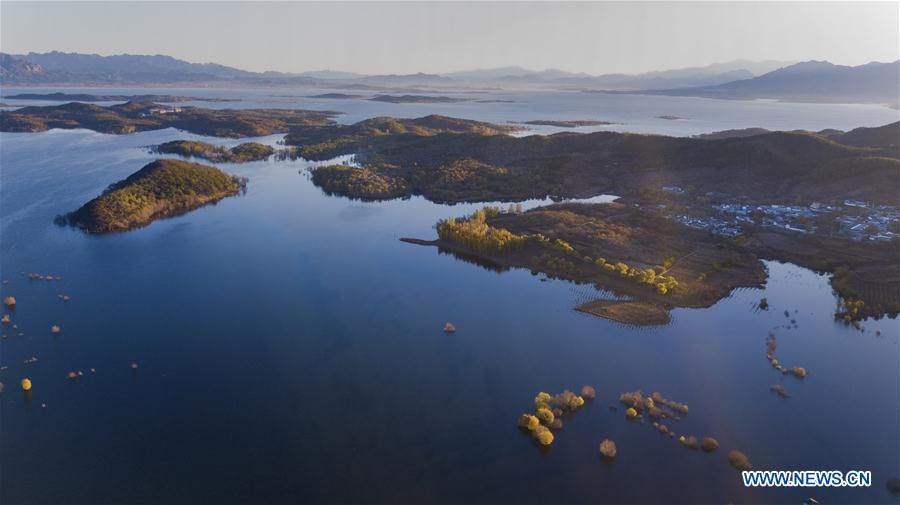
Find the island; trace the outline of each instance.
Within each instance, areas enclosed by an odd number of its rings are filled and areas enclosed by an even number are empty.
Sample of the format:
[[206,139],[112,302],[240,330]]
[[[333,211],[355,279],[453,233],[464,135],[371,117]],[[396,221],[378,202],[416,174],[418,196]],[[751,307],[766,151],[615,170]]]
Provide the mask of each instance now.
[[[612,281],[610,276],[595,279],[585,265],[572,261],[575,270],[561,269],[552,261],[532,265],[533,250],[526,256],[496,257],[454,246],[444,239],[435,245],[479,262],[526,268],[578,282],[592,282],[657,306],[690,307],[713,303],[735,287],[753,285],[759,278],[745,273],[762,268],[759,259],[786,261],[829,274],[840,302],[835,315],[846,322],[900,313],[900,211],[896,207],[896,188],[900,187],[900,123],[849,131],[825,130],[821,132],[751,132],[695,138],[604,132],[513,137],[494,127],[463,122],[451,130],[413,129],[416,120],[379,119],[376,123],[349,125],[289,133],[286,142],[298,146],[305,156],[327,159],[337,154],[354,154],[358,166],[343,166],[338,170],[313,169],[313,182],[330,193],[371,200],[419,195],[441,203],[503,201],[516,202],[536,198],[573,199],[602,194],[621,195],[619,203],[640,210],[630,214],[630,232],[660,233],[666,222],[680,231],[660,246],[677,245],[676,235],[691,237],[691,243],[707,244],[703,251],[728,251],[735,258],[714,256],[681,277],[692,280],[662,300],[651,292],[633,293]],[[602,256],[630,266],[635,259],[642,269],[659,267],[659,258],[624,250],[611,255],[612,245],[551,232],[553,226],[531,229],[505,214],[487,219],[487,224],[527,235],[539,233],[571,243],[580,256]],[[560,217],[580,227],[602,226],[609,219],[588,211],[559,213],[532,210],[524,216]],[[711,284],[710,270],[727,277]],[[746,269],[721,268],[736,261]]]
[[520,123],[523,124],[541,126],[551,126],[565,128],[570,128],[590,126],[600,126],[617,124],[612,122],[595,120],[532,120]]
[[125,179],[112,185],[100,195],[69,214],[57,217],[57,223],[75,226],[89,233],[99,234],[124,231],[148,225],[155,220],[180,215],[202,206],[216,202],[228,196],[237,194],[246,188],[246,180],[226,173],[214,167],[179,160],[163,159],[150,163]]
[[172,127],[193,133],[219,137],[236,138],[286,133],[293,128],[330,125],[337,112],[282,109],[212,109],[196,107],[176,107],[150,102],[132,102],[105,107],[87,103],[73,102],[56,106],[29,106],[10,111],[0,111],[0,132],[40,132],[55,128],[69,129],[82,128],[110,134],[126,134]]
[[275,149],[267,145],[255,142],[242,143],[232,148],[228,148],[198,141],[178,140],[164,143],[155,147],[153,151],[164,154],[175,154],[180,156],[201,158],[212,162],[241,163],[253,161],[259,161],[267,159],[275,153]]
[[338,93],[325,93],[323,94],[313,95],[308,98],[325,99],[338,99],[336,100],[345,99],[361,99],[366,97],[361,95]]
[[369,100],[375,101],[399,104],[412,103],[452,103],[468,101],[467,99],[458,98],[443,96],[413,95],[385,95],[377,95]]

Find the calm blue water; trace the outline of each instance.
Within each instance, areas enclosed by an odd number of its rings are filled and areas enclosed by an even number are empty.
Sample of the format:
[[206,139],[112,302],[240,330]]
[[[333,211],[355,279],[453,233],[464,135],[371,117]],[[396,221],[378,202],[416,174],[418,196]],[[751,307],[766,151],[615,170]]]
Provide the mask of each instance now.
[[[833,323],[835,300],[824,277],[794,266],[770,263],[767,288],[741,290],[708,310],[676,310],[671,326],[636,330],[572,311],[574,304],[596,294],[594,288],[538,278],[523,269],[497,273],[428,248],[399,242],[401,236],[431,238],[436,219],[469,213],[476,205],[442,206],[418,198],[384,203],[362,203],[325,195],[304,176],[305,162],[261,162],[221,167],[250,179],[247,194],[124,234],[91,236],[52,224],[53,216],[73,209],[153,159],[144,146],[194,136],[169,130],[122,136],[70,131],[0,135],[0,270],[18,304],[12,315],[23,336],[6,327],[0,345],[0,380],[7,386],[0,398],[0,503],[214,503],[261,502],[646,503],[799,503],[811,496],[823,503],[896,503],[884,487],[887,478],[897,476],[900,416],[900,329],[894,319],[866,323],[864,333]],[[725,457],[732,447],[744,451],[759,469],[871,469],[875,483],[868,489],[746,490]],[[717,437],[722,448],[712,455],[690,450],[609,408],[621,392],[642,388],[690,404],[690,414],[672,427],[680,433]],[[514,425],[537,392],[579,388],[593,384],[599,398],[567,422],[549,453],[542,453]],[[810,375],[802,381],[774,373],[765,357],[765,337],[772,328],[787,324],[786,309],[799,328],[775,330],[781,362],[807,367]],[[604,437],[617,441],[618,457],[614,464],[601,463],[596,446]],[[28,281],[23,271],[62,276],[59,282]],[[768,389],[782,380],[792,397],[782,400]],[[29,398],[17,386],[24,375],[35,383]],[[441,332],[446,320],[458,326],[456,335]],[[771,309],[760,312],[754,304],[767,296]],[[65,373],[79,370],[86,375],[71,383]]]

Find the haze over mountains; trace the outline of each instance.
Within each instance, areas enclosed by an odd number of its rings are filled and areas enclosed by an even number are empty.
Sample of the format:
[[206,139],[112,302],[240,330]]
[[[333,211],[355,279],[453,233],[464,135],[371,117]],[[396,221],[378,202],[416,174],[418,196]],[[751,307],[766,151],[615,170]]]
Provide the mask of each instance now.
[[874,63],[852,67],[814,61],[800,63],[738,60],[704,66],[631,75],[621,74],[592,75],[552,69],[536,71],[516,66],[455,72],[443,74],[369,75],[329,70],[298,73],[268,72],[252,72],[213,63],[192,63],[163,55],[104,55],[55,52],[20,55],[0,54],[0,80],[5,85],[117,85],[128,86],[182,84],[221,86],[309,86],[350,89],[428,88],[450,90],[454,88],[561,89],[736,99],[776,99],[798,101],[897,103],[900,99],[900,62]]
[[728,99],[773,99],[816,102],[849,102],[858,101],[896,104],[900,98],[900,60],[889,63],[874,62],[854,67],[837,65],[824,61],[809,61],[782,68],[760,76],[717,85],[664,90],[648,90],[647,93],[674,96],[692,96]]

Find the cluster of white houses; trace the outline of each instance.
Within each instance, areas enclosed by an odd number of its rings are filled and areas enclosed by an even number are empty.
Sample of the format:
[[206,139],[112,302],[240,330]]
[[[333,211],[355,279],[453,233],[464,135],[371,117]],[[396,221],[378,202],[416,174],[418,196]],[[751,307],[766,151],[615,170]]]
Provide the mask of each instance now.
[[[742,235],[744,225],[752,225],[783,230],[796,233],[814,233],[818,231],[816,223],[822,223],[821,217],[833,218],[836,225],[830,229],[828,233],[839,233],[855,240],[889,241],[900,238],[900,211],[893,207],[848,199],[841,204],[825,204],[817,202],[807,206],[793,205],[738,203],[717,203],[712,205],[713,215],[701,216],[694,216],[683,214],[668,216],[689,227],[708,231],[719,236],[734,237]],[[677,192],[675,187],[663,187],[666,192]],[[717,197],[727,196],[716,194]]]

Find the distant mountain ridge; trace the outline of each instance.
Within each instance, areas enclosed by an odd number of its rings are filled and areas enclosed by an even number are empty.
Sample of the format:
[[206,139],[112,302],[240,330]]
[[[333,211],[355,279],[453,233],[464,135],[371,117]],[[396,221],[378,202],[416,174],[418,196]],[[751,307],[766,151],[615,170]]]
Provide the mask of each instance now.
[[697,67],[633,74],[605,74],[596,76],[553,69],[535,71],[516,66],[436,74],[423,73],[407,74],[366,75],[330,70],[296,73],[270,72],[253,72],[214,63],[193,63],[163,55],[106,55],[54,52],[20,55],[0,54],[0,80],[5,85],[155,85],[178,84],[226,86],[312,86],[327,88],[384,90],[402,88],[409,90],[428,88],[437,89],[471,89],[475,87],[562,89],[603,92],[688,96],[728,99],[770,99],[817,102],[856,102],[898,104],[900,100],[900,60],[889,63],[871,63],[854,67],[835,65],[821,60],[790,64],[778,61],[754,61],[740,60]]
[[30,53],[26,55],[16,55],[2,54],[0,61],[1,74],[5,83],[28,84],[71,83],[118,83],[129,84],[208,81],[255,77],[259,74],[212,63],[191,63],[164,55],[123,55],[104,56],[93,54],[67,53],[55,51],[47,53]]
[[639,93],[675,96],[691,96],[727,99],[770,99],[815,102],[862,102],[895,104],[900,102],[900,60],[887,63],[873,62],[857,66],[842,66],[823,61],[811,61],[794,64],[757,77],[710,86],[660,90],[644,90]]
[[107,56],[92,54],[68,53],[55,51],[47,53],[32,53],[22,56],[25,60],[32,62],[53,70],[77,74],[84,72],[107,72],[113,75],[118,74],[125,75],[144,74],[150,72],[160,72],[164,73],[177,72],[224,78],[251,76],[258,74],[214,63],[191,63],[165,55],[134,55],[126,54]]
[[791,64],[792,62],[770,60],[762,61],[735,60],[730,62],[713,64],[705,66],[632,74],[610,74],[592,75],[585,73],[575,73],[552,69],[536,71],[516,66],[447,73],[442,75],[458,80],[489,83],[504,83],[514,85],[552,85],[565,87],[584,88],[591,90],[630,90],[661,89],[702,86],[726,83],[737,80],[751,78]]
[[460,86],[468,83],[504,85],[518,87],[558,87],[628,89],[656,89],[717,84],[758,75],[761,71],[783,66],[784,62],[755,62],[743,60],[706,66],[629,75],[623,74],[608,74],[596,76],[553,69],[535,71],[516,66],[437,74],[420,73],[410,74],[370,75],[331,70],[311,71],[299,73],[269,72],[252,72],[214,63],[193,63],[163,55],[138,55],[124,54],[107,56],[54,51],[46,53],[30,53],[22,55],[2,54],[2,80],[7,84],[141,84],[250,82],[263,85],[278,84],[342,85],[380,87],[405,86]]

